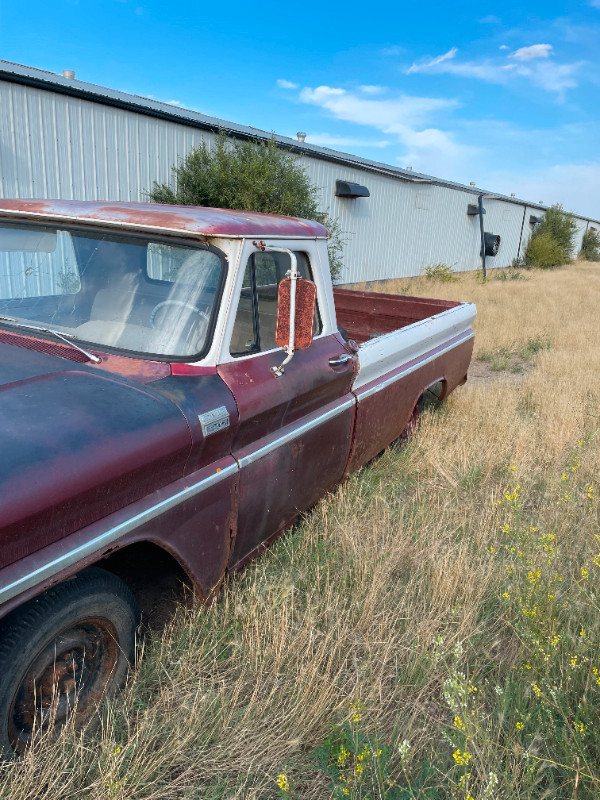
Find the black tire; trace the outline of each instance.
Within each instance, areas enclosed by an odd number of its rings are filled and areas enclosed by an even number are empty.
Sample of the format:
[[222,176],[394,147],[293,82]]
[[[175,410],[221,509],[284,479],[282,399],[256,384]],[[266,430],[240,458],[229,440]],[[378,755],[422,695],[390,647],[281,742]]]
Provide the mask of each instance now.
[[425,406],[425,399],[424,395],[421,395],[414,407],[411,415],[405,427],[398,438],[395,440],[400,446],[407,443],[418,431],[421,423],[421,416]]
[[101,701],[124,683],[128,668],[134,659],[136,630],[139,623],[139,611],[134,597],[125,583],[110,573],[97,568],[90,568],[52,588],[15,611],[0,623],[0,756],[7,756],[15,752],[22,753],[31,741],[34,731],[52,726],[58,728],[64,725],[76,702],[76,724],[83,724],[93,715]]

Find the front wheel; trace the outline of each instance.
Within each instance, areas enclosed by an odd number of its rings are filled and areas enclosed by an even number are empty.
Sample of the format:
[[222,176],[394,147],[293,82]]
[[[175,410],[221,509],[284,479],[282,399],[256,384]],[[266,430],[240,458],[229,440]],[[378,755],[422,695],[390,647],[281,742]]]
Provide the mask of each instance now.
[[77,724],[83,724],[92,716],[101,701],[123,683],[129,666],[134,657],[136,631],[139,621],[139,613],[135,599],[126,584],[114,575],[98,568],[90,568],[44,593],[23,606],[0,624],[0,755],[8,756],[12,752],[23,753],[37,730],[62,727],[72,712]]

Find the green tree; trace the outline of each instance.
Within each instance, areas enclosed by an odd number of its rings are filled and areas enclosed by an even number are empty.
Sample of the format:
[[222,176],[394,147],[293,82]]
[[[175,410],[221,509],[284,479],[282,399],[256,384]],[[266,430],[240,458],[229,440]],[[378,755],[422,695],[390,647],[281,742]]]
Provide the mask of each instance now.
[[575,237],[577,228],[573,213],[565,212],[560,204],[555,204],[546,210],[544,218],[531,237],[525,252],[525,266],[543,268],[547,268],[567,263],[572,259]]
[[203,142],[172,168],[174,187],[155,182],[148,196],[152,202],[213,207],[273,213],[315,220],[327,225],[329,235],[328,248],[332,278],[338,278],[343,268],[343,241],[338,221],[327,217],[327,213],[318,209],[318,188],[313,185],[305,171],[293,154],[278,147],[274,139],[232,141],[220,131],[211,146]]
[[589,261],[600,261],[600,236],[596,230],[591,228],[585,232],[582,240],[582,244],[579,256],[581,259]]

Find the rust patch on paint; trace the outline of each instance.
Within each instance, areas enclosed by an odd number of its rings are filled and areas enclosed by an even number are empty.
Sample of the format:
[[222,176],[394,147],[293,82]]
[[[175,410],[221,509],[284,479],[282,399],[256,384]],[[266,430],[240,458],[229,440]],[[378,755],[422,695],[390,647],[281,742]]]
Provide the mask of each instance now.
[[325,238],[327,234],[325,227],[314,221],[278,215],[254,212],[189,206],[176,206],[146,203],[104,202],[91,202],[60,200],[15,200],[0,200],[0,216],[33,216],[41,218],[68,221],[78,224],[87,223],[143,229],[153,228],[157,233],[168,232],[185,235],[234,237],[257,236],[279,236]]

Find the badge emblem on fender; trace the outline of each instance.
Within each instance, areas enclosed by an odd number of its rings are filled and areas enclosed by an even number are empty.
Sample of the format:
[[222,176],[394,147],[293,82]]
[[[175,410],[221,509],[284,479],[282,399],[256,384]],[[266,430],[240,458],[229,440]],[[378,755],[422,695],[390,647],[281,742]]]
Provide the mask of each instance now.
[[230,419],[226,406],[222,406],[197,416],[201,426],[203,435],[206,437],[230,426]]

